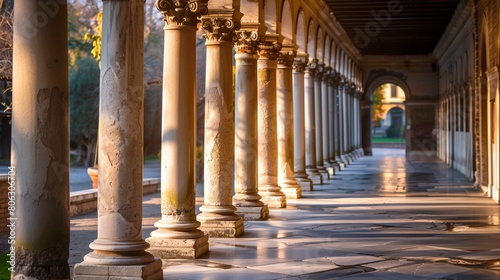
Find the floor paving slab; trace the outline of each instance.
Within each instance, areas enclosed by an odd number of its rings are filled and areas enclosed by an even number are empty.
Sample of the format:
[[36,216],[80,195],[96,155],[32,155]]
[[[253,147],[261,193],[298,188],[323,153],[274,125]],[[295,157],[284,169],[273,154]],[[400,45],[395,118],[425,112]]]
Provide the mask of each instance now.
[[[500,265],[495,261],[500,253],[499,231],[500,207],[473,187],[473,183],[438,160],[419,162],[408,162],[403,151],[384,149],[374,149],[374,156],[359,158],[322,185],[315,186],[315,190],[304,194],[303,198],[289,201],[286,209],[271,209],[269,221],[245,221],[245,234],[236,238],[210,238],[210,251],[196,260],[165,260],[163,266],[165,279],[347,279],[420,280],[427,279],[466,280],[499,279]],[[71,218],[71,247],[69,263],[72,267],[83,260],[83,256],[91,250],[87,247],[97,236],[97,213],[93,213]],[[143,238],[148,237],[155,228],[153,224],[160,218],[160,193],[144,195],[143,216]],[[203,202],[203,184],[197,184],[197,208]],[[404,186],[404,188],[391,188],[391,186]]]

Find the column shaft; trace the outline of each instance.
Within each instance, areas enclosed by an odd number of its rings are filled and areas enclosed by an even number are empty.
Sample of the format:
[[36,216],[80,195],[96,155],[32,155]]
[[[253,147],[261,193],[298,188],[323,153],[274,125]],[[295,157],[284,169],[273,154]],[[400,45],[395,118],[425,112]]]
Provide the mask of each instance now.
[[[101,81],[98,155],[99,161],[99,172],[98,235],[96,240],[89,245],[93,251],[84,257],[84,262],[75,267],[75,279],[86,279],[98,277],[100,269],[107,270],[106,274],[118,278],[130,275],[132,271],[140,274],[134,279],[162,279],[161,262],[145,251],[150,246],[142,238],[143,124],[144,102],[143,73],[143,46],[144,2],[139,0],[133,1],[104,1],[103,6],[103,50],[101,62]],[[115,268],[128,265],[133,267],[121,270]]]
[[308,176],[306,172],[306,145],[305,141],[306,137],[305,124],[305,117],[304,78],[305,64],[306,56],[301,57],[297,57],[294,62],[293,75],[293,109],[294,131],[294,174],[297,181],[300,186],[302,191],[312,191],[312,181]]
[[150,251],[156,256],[162,258],[196,258],[208,251],[208,236],[198,229],[200,223],[196,220],[195,205],[195,190],[196,186],[195,169],[196,143],[196,120],[195,116],[196,96],[196,27],[188,25],[165,25],[165,36],[163,86],[161,170],[162,174],[161,185],[161,219],[154,224],[157,228],[147,240],[151,245]]
[[244,227],[242,218],[235,214],[237,208],[232,205],[233,185],[234,141],[234,106],[232,78],[232,43],[218,40],[207,40],[206,69],[205,112],[204,170],[204,204],[200,208],[201,213],[197,217],[201,224],[201,229],[213,237],[236,237],[243,233]]
[[314,78],[315,80],[316,62],[314,59],[306,68],[304,79],[305,103],[305,121],[306,155],[306,171],[313,183],[314,184],[323,184],[323,176],[316,167],[316,140],[315,111],[315,85]]
[[[70,273],[68,264],[70,232],[69,213],[69,111],[67,41],[67,1],[58,1],[63,4],[54,4],[55,14],[49,18],[38,1],[18,1],[14,7],[14,15],[13,70],[13,91],[15,95],[13,102],[12,129],[12,170],[15,174],[15,216],[11,217],[9,224],[15,228],[15,264],[12,274],[17,279],[69,279]],[[46,24],[33,31],[26,25],[32,23],[27,19],[34,19],[33,15],[46,15]]]
[[278,140],[277,138],[276,89],[277,49],[267,50],[273,46],[265,45],[261,50],[257,65],[258,97],[258,155],[259,193],[262,197],[262,201],[267,204],[269,208],[281,208],[286,207],[286,198],[278,184]]
[[296,199],[302,196],[301,190],[294,176],[294,156],[293,105],[293,91],[292,72],[293,56],[287,53],[285,54],[280,54],[276,77],[277,81],[277,125],[278,147],[278,182],[287,198]]
[[336,108],[335,110],[336,102],[336,97],[334,85],[333,75],[329,80],[328,85],[328,96],[329,94],[328,103],[328,115],[329,123],[328,127],[329,141],[329,162],[333,167],[335,172],[340,171],[340,166],[336,159],[336,131],[335,133],[336,125],[336,114],[335,116]]
[[316,167],[321,174],[323,175],[323,179],[326,180],[330,179],[330,176],[324,165],[323,152],[323,118],[322,95],[322,81],[324,73],[324,64],[319,64],[318,69],[316,73],[314,91],[315,116],[315,120],[316,154]]
[[236,63],[235,102],[235,194],[233,198],[233,203],[237,208],[237,213],[243,216],[245,220],[260,220],[267,219],[269,214],[268,207],[261,201],[261,197],[258,193],[258,144],[257,83],[257,54],[242,52],[235,55]]
[[321,126],[322,131],[323,141],[322,140],[323,146],[323,163],[328,172],[330,176],[333,176],[335,173],[334,167],[330,163],[330,141],[329,126],[330,122],[329,117],[329,104],[330,100],[329,97],[328,82],[330,78],[329,76],[331,71],[331,67],[325,67],[325,73],[323,77],[321,85],[322,87],[322,99],[321,110],[322,128]]

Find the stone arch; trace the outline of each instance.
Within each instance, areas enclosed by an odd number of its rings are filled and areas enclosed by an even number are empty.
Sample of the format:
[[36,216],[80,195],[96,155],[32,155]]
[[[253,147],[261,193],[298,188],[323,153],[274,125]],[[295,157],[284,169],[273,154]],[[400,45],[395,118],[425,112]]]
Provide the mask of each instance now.
[[316,46],[316,37],[315,28],[314,30],[315,25],[314,20],[311,18],[310,18],[308,23],[307,40],[307,50],[306,50],[309,55],[310,58],[316,58],[316,52],[315,54]]
[[396,85],[402,88],[405,94],[405,101],[411,100],[411,90],[406,81],[406,76],[402,72],[398,72],[385,69],[377,69],[371,71],[368,76],[368,77],[364,86],[365,90],[365,95],[363,99],[372,100],[373,92],[380,86],[386,83],[391,83]]
[[284,38],[284,42],[287,43],[293,43],[295,40],[294,35],[295,33],[293,29],[294,27],[292,16],[293,11],[289,0],[284,0],[282,3],[281,8],[280,25],[279,23],[280,30],[280,34],[285,37]]
[[323,59],[324,55],[324,36],[323,31],[319,25],[318,26],[316,30],[316,49],[314,50],[315,56],[318,59],[319,63],[324,63]]
[[329,62],[331,67],[334,69],[336,68],[336,49],[337,47],[334,40],[331,40],[330,55],[330,60]]
[[330,38],[328,34],[326,32],[325,34],[324,45],[323,50],[324,48],[323,59],[323,63],[327,64],[326,65],[326,66],[330,66],[329,63],[329,57],[331,44],[330,43]]
[[276,0],[269,0],[264,2],[264,21],[265,25],[268,29],[267,28],[267,33],[278,33],[278,13],[276,5]]
[[306,34],[307,34],[305,23],[304,13],[303,10],[299,10],[299,11],[297,15],[295,32],[296,43],[298,47],[298,51],[301,52],[306,52],[307,46],[306,44],[307,40]]

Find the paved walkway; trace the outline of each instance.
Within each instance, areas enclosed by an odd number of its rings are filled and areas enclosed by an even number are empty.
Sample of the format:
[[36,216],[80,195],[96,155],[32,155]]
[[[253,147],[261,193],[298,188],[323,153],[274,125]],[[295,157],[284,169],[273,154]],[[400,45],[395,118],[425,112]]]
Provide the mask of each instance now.
[[[169,260],[163,263],[165,279],[326,279],[368,279],[399,280],[436,279],[459,280],[500,280],[500,207],[472,187],[472,183],[442,163],[436,161],[418,162],[405,162],[404,151],[392,149],[375,149],[373,157],[360,158],[322,186],[317,186],[315,191],[304,194],[303,199],[289,200],[287,209],[271,209],[270,220],[246,222],[244,236],[237,238],[210,238],[210,252],[196,260]],[[96,212],[71,219],[71,266],[80,261],[88,251],[88,244],[96,238]],[[153,224],[160,216],[160,194],[145,195],[144,206],[144,238],[154,229]]]

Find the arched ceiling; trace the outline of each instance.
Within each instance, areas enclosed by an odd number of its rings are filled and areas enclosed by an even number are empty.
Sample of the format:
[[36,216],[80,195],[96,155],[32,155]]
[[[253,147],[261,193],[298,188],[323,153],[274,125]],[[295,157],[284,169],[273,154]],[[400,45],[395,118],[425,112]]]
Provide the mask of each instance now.
[[460,1],[456,0],[324,0],[337,20],[341,25],[355,45],[363,55],[424,55],[432,53],[434,49],[445,30]]

